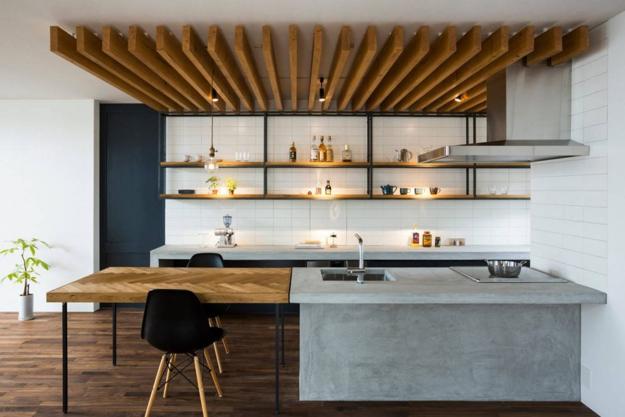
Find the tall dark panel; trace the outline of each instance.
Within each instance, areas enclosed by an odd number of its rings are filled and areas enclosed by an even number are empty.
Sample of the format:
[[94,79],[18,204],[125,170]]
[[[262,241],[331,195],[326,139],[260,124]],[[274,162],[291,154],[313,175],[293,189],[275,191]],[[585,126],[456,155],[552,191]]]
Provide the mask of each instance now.
[[149,266],[149,251],[164,243],[164,203],[159,197],[160,168],[159,163],[164,146],[164,117],[156,112],[143,105],[127,104],[102,104],[100,108],[100,130],[101,152],[100,160],[101,196],[100,230],[101,238],[101,268],[112,266]]

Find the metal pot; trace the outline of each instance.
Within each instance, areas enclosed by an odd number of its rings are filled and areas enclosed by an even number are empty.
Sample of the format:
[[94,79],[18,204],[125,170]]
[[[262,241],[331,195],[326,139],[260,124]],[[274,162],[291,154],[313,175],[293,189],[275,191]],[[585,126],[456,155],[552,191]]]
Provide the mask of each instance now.
[[503,260],[486,260],[488,267],[489,272],[492,276],[502,278],[514,278],[518,277],[521,271],[522,267],[527,261]]

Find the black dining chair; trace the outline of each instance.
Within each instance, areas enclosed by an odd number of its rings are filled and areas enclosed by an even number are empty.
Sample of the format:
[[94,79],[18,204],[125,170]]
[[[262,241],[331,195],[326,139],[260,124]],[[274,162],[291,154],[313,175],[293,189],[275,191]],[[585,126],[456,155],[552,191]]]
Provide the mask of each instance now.
[[[149,344],[163,352],[145,413],[145,417],[149,417],[158,390],[163,387],[163,397],[166,397],[168,384],[179,375],[198,388],[203,416],[208,417],[202,375],[202,368],[209,370],[211,376],[219,397],[222,397],[222,391],[208,351],[209,347],[222,339],[225,333],[223,329],[216,327],[211,327],[204,318],[203,305],[193,292],[185,290],[163,289],[155,289],[148,292],[143,318],[141,333],[141,338],[146,340]],[[194,366],[197,385],[182,372],[192,363]],[[198,351],[203,351],[203,355],[206,361],[206,366],[198,356]],[[183,356],[182,363],[176,364],[176,356]],[[167,369],[165,381],[161,382],[166,367]]]
[[[222,268],[224,267],[223,257],[218,253],[198,253],[193,255],[187,263],[187,267]],[[219,305],[214,304],[210,305],[205,305],[205,311],[208,321],[211,326],[222,327],[220,316],[228,310],[229,305]],[[220,355],[216,343],[214,349],[220,375],[223,371]],[[226,354],[230,353],[228,342],[226,336],[221,340]]]

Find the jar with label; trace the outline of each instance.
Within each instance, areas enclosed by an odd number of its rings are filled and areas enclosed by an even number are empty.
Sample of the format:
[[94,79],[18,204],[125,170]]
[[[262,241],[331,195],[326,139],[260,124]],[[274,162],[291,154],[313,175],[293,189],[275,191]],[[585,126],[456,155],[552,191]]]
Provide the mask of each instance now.
[[411,244],[414,246],[418,246],[419,244],[420,239],[419,238],[419,233],[416,229],[416,224],[415,226],[414,224],[413,229]]
[[429,231],[425,231],[423,234],[423,247],[431,247],[432,245],[432,235]]
[[352,162],[352,152],[348,144],[346,144],[344,145],[344,149],[342,152],[342,162]]

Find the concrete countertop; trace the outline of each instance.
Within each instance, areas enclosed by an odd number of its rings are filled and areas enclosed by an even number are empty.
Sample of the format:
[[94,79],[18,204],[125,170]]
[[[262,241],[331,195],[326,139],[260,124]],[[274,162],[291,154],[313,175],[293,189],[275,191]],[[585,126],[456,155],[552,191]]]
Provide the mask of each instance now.
[[607,297],[605,293],[570,282],[562,283],[477,283],[447,268],[389,268],[390,273],[395,277],[396,281],[365,282],[364,284],[342,281],[322,281],[319,268],[293,268],[290,297],[290,303],[310,304],[605,304]]
[[[209,245],[163,245],[151,251],[151,266],[158,266],[158,259],[189,259],[193,254],[203,252],[216,252],[221,254],[225,260],[335,260],[358,259],[358,249],[356,245],[340,246],[336,248],[312,249],[298,249],[290,245],[242,245],[235,248],[219,248]],[[462,260],[503,259],[519,260],[530,259],[530,249],[528,245],[489,245],[449,246],[426,248],[421,247],[415,248],[397,245],[365,245],[365,260]]]

